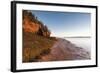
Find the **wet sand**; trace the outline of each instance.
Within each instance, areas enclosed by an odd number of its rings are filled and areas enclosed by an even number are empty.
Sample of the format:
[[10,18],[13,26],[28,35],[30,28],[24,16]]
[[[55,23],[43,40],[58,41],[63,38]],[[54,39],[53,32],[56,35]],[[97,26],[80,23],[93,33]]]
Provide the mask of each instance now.
[[70,60],[83,60],[90,59],[90,53],[83,48],[77,46],[71,42],[67,40],[61,38],[57,38],[57,40],[53,46],[54,47],[50,48],[51,50],[49,54],[42,56],[40,60],[38,61],[57,61]]

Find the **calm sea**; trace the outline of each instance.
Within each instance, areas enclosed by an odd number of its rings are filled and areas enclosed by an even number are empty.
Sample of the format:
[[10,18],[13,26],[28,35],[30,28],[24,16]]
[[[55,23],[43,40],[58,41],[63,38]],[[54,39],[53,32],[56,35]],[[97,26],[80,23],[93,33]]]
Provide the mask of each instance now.
[[81,48],[88,50],[86,51],[91,51],[91,38],[73,38],[67,37],[69,38],[63,38],[67,40],[68,40],[72,43],[79,47],[83,47]]

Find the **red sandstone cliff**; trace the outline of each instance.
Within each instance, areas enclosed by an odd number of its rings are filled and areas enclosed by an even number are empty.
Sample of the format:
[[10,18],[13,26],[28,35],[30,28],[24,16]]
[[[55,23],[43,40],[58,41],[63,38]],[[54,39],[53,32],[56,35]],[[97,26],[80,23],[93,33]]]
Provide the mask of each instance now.
[[42,22],[38,20],[36,16],[34,15],[29,11],[23,10],[23,31],[25,32],[29,32],[36,33],[43,36],[50,37],[50,33],[51,34],[47,27],[48,26],[45,26]]

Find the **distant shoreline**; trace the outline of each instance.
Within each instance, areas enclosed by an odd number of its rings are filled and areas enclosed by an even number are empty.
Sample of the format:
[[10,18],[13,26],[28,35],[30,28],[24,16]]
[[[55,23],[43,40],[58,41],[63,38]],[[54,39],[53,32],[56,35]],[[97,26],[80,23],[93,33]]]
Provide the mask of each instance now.
[[61,37],[64,38],[92,38],[90,37]]
[[76,36],[64,37],[55,36],[51,36],[51,37],[62,38],[91,38],[91,36]]

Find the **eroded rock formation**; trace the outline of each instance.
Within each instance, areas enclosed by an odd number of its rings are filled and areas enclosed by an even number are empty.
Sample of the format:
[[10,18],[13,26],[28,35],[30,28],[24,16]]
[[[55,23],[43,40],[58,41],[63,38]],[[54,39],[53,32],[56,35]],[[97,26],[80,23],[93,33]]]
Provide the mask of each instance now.
[[45,25],[40,21],[38,20],[36,16],[31,13],[30,11],[24,10],[23,11],[23,31],[26,32],[30,32],[38,34],[46,37],[50,37],[50,33],[51,34],[49,29],[48,29],[46,25]]

